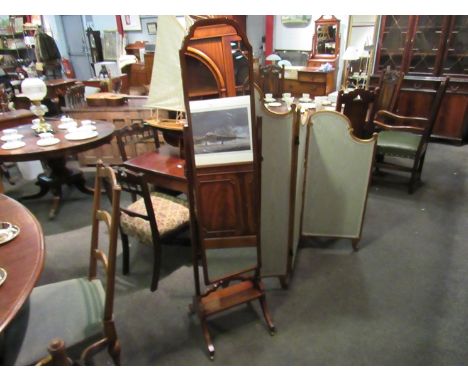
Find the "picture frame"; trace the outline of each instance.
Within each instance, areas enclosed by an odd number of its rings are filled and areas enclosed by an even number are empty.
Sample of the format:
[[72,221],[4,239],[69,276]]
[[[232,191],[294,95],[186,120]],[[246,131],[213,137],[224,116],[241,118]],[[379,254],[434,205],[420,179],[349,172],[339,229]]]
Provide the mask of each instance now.
[[244,163],[253,162],[253,147],[250,96],[239,96],[237,97],[229,97],[214,99],[190,101],[190,108],[192,127],[195,164],[198,167],[232,163]]
[[122,25],[124,31],[141,31],[142,29],[141,25],[140,16],[138,15],[120,15],[121,19]]
[[288,15],[284,16],[281,16],[281,21],[282,25],[288,28],[304,28],[310,25],[312,18],[312,16],[308,15]]
[[149,35],[156,35],[157,31],[157,23],[155,22],[151,22],[147,23],[147,31]]

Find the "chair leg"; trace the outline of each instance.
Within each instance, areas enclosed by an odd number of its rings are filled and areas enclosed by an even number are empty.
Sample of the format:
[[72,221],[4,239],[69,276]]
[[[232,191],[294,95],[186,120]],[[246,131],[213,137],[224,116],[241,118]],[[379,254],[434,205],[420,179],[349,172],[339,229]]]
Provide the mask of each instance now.
[[130,270],[129,261],[129,242],[128,237],[127,235],[123,233],[122,229],[120,229],[121,238],[122,246],[123,254],[122,252],[123,266],[123,273],[124,275],[128,274]]
[[421,157],[419,162],[418,171],[418,180],[422,179],[421,178],[422,171],[425,158],[426,153],[423,153]]
[[416,169],[413,168],[412,173],[411,171],[411,176],[408,188],[408,192],[409,194],[413,194],[415,185],[416,182],[418,177],[418,173]]
[[153,244],[153,252],[154,256],[153,267],[153,271],[151,285],[150,289],[153,293],[158,288],[158,284],[159,280],[161,264],[161,247],[158,242],[157,244]]

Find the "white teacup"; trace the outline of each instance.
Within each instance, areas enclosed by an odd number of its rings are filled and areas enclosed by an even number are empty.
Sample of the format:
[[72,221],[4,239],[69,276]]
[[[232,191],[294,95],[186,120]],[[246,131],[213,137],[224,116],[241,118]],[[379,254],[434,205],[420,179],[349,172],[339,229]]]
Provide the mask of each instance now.
[[291,93],[283,93],[282,95],[283,99],[286,99],[291,98]]
[[78,130],[82,133],[87,133],[96,129],[95,128],[92,124],[84,124],[80,126]]
[[272,99],[273,98],[273,94],[271,93],[266,93],[265,96],[266,99]]
[[0,222],[0,241],[2,241],[8,238],[11,232],[12,225],[10,223],[6,222]]
[[73,118],[66,116],[62,116],[60,119],[61,122],[63,123],[72,122],[74,121]]
[[48,140],[53,138],[53,134],[51,133],[45,132],[47,133],[40,133],[39,136],[41,140]]
[[76,131],[77,131],[78,128],[76,122],[75,124],[69,123],[71,124],[67,124],[67,131],[68,133],[72,133]]
[[323,97],[315,97],[314,101],[315,103],[315,110],[318,111],[325,109],[322,103],[323,101]]
[[17,135],[18,132],[17,129],[12,128],[8,128],[3,130],[3,134],[6,136],[9,135]]
[[307,93],[303,93],[302,96],[303,99],[308,99],[306,100],[310,99],[310,94]]

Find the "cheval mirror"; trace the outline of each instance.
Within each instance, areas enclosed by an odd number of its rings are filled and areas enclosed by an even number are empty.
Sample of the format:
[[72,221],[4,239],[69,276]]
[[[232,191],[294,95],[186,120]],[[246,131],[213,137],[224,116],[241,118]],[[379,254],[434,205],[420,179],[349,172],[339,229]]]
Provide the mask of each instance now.
[[325,63],[330,63],[335,69],[337,68],[340,45],[340,20],[333,16],[322,16],[315,21],[315,32],[313,38],[311,55],[308,62],[308,66],[317,67]]
[[[196,21],[189,30],[180,51],[180,57],[187,118],[187,125],[184,131],[186,169],[189,191],[195,286],[195,295],[191,309],[198,314],[211,360],[215,352],[206,321],[207,317],[233,307],[258,299],[270,333],[274,333],[275,329],[268,312],[262,283],[260,279],[260,199],[259,132],[261,120],[256,120],[253,93],[253,69],[252,49],[244,33],[235,21],[227,18],[209,18]],[[203,282],[199,270],[200,264],[202,269]]]

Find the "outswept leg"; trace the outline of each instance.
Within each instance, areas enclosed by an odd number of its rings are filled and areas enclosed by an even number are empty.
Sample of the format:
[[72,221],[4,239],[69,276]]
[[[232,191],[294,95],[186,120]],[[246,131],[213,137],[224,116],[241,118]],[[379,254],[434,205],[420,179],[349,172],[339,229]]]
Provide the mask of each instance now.
[[211,339],[211,336],[209,332],[207,323],[206,318],[199,315],[199,317],[202,329],[203,334],[207,347],[210,360],[214,360],[215,353],[215,349],[213,343]]
[[267,306],[266,299],[265,295],[262,295],[259,299],[264,318],[268,326],[271,335],[273,335],[276,333],[276,329],[273,323]]

